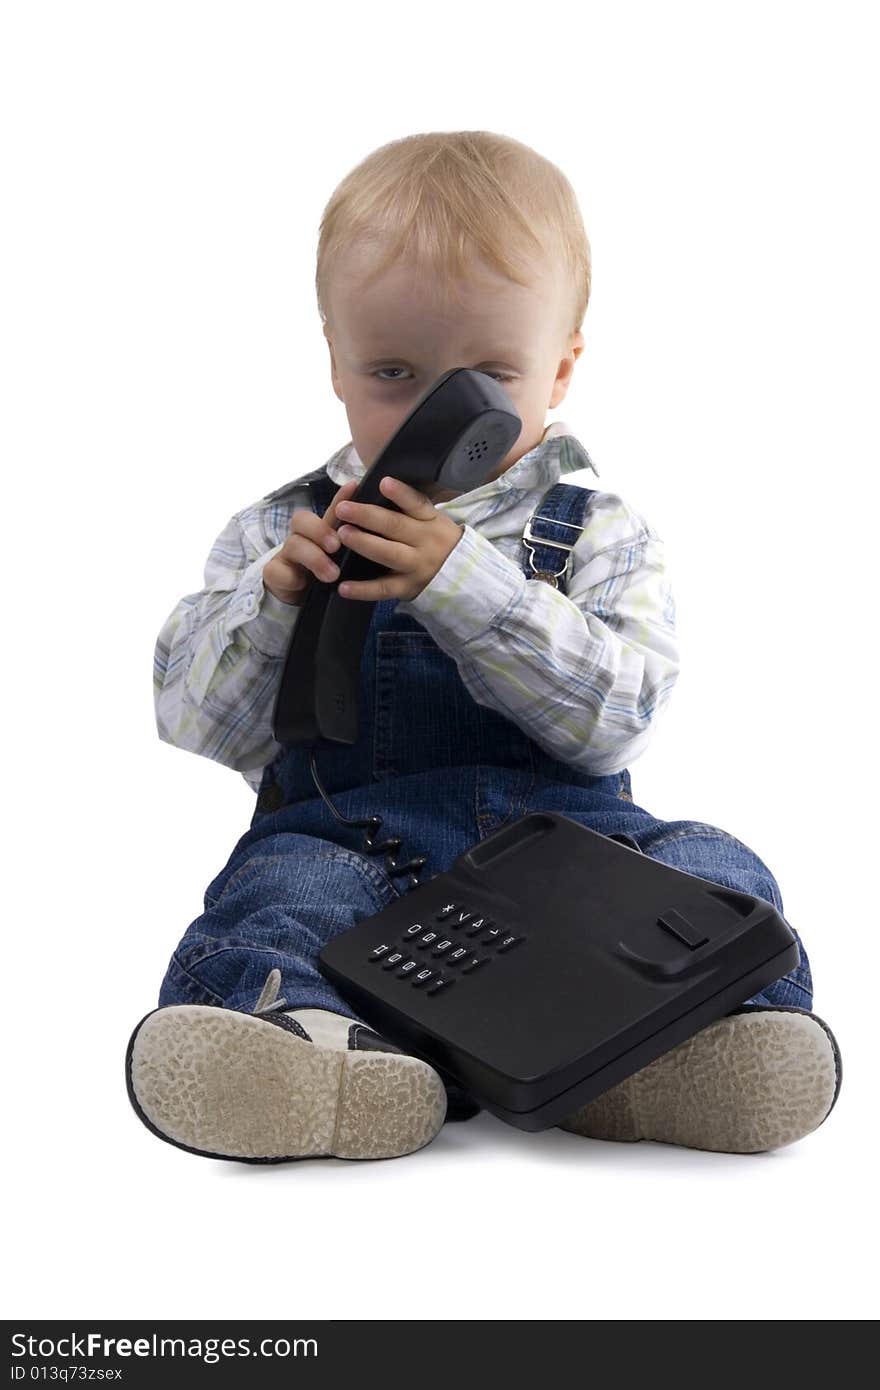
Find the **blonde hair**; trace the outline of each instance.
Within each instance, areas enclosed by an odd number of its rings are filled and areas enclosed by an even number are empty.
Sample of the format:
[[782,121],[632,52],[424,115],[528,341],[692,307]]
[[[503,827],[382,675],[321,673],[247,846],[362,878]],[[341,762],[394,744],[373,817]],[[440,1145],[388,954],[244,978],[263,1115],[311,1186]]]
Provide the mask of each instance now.
[[377,278],[399,257],[414,261],[418,269],[435,277],[446,294],[455,279],[468,279],[475,255],[518,284],[530,285],[537,261],[547,265],[560,256],[571,282],[571,333],[580,330],[589,299],[591,283],[591,249],[573,188],[559,168],[531,148],[509,137],[483,130],[417,133],[391,142],[372,152],[346,175],[334,191],[322,214],[318,241],[316,285],[319,312],[325,327],[329,325],[329,288],[334,266],[340,253],[357,242],[388,249],[364,280],[365,284]]

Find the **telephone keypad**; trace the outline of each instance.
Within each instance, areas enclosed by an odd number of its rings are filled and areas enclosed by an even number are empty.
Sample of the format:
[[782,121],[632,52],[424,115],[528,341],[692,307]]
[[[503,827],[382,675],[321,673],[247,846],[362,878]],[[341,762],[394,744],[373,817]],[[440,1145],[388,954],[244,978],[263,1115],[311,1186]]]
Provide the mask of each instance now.
[[[430,966],[389,943],[383,943],[370,950],[369,959],[380,963],[384,970],[395,970],[398,978],[409,979],[413,987],[423,989],[427,995],[435,995],[448,989],[459,975],[468,975],[490,964],[496,955],[504,954],[524,942],[525,938],[500,925],[491,917],[468,909],[460,902],[446,902],[433,915],[433,921],[444,924],[447,935],[431,929],[425,930],[425,922],[414,922],[402,931],[401,938],[406,947],[424,951],[431,947],[430,955],[455,970],[455,976],[440,974],[438,967]],[[463,938],[481,938],[472,945]]]

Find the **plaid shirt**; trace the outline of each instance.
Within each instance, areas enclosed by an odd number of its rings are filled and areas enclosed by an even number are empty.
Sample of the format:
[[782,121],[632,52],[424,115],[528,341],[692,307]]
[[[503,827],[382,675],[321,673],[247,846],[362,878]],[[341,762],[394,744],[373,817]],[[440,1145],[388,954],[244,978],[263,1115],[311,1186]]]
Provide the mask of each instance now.
[[[396,610],[413,616],[455,663],[472,699],[511,720],[551,756],[596,776],[621,771],[643,752],[678,675],[679,663],[675,632],[675,606],[665,568],[663,542],[643,518],[616,494],[598,491],[591,500],[584,530],[571,553],[566,593],[524,577],[520,562],[523,529],[542,496],[565,474],[596,467],[567,425],[554,421],[538,444],[496,479],[437,506],[464,527],[463,534],[435,576],[413,600],[399,601]],[[159,631],[154,658],[154,696],[160,739],[240,771],[253,791],[281,748],[272,735],[271,718],[290,635],[302,609],[282,603],[262,585],[262,569],[284,544],[294,509],[309,506],[306,490],[295,480],[235,514],[214,542],[205,564],[203,589],[182,597]],[[350,442],[328,459],[327,474],[338,487],[365,469]]]

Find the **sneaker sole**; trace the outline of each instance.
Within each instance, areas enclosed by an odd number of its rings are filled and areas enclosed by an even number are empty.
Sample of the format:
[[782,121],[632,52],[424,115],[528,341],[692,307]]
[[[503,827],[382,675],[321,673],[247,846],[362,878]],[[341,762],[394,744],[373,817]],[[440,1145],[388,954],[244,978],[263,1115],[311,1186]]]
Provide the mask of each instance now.
[[567,1118],[560,1128],[585,1137],[624,1142],[648,1140],[714,1151],[745,1153],[762,1152],[790,1144],[816,1129],[831,1111],[839,1093],[841,1077],[840,1055],[832,1033],[815,1015],[794,1008],[769,1011],[745,1006],[743,1012],[720,1019]]
[[205,1156],[259,1163],[281,1162],[304,1157],[375,1159],[401,1156],[427,1145],[443,1125],[447,1097],[440,1077],[423,1060],[395,1053],[345,1051],[320,1047],[256,1016],[214,1006],[178,1005],[159,1008],[146,1015],[131,1035],[126,1056],[126,1088],[135,1111],[152,1133],[176,1146]]

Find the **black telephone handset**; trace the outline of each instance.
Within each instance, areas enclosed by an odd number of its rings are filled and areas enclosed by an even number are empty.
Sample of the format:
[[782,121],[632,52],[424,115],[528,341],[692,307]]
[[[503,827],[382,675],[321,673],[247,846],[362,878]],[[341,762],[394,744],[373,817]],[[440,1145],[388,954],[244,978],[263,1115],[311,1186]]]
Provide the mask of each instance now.
[[[431,484],[463,493],[484,483],[518,439],[523,424],[502,386],[485,373],[456,367],[438,378],[414,407],[365,474],[351,500],[399,510],[379,489],[381,478],[391,475],[420,490]],[[336,558],[340,573],[333,582],[312,581],[292,635],[274,708],[272,733],[279,744],[309,743],[320,737],[338,743],[352,745],[357,740],[358,686],[361,658],[374,607],[373,603],[341,598],[336,589],[345,580],[365,580],[387,573],[387,568],[341,546]]]

